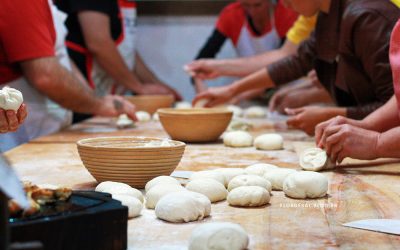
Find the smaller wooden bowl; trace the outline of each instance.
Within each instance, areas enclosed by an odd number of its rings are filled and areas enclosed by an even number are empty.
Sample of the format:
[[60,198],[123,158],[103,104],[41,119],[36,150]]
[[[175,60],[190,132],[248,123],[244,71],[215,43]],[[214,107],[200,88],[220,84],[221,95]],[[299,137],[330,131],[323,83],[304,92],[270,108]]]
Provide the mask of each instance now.
[[167,108],[172,106],[174,102],[174,97],[171,95],[137,95],[135,96],[125,96],[125,100],[126,99],[136,106],[138,112],[139,111],[145,111],[151,114],[155,113],[158,109],[163,108]]

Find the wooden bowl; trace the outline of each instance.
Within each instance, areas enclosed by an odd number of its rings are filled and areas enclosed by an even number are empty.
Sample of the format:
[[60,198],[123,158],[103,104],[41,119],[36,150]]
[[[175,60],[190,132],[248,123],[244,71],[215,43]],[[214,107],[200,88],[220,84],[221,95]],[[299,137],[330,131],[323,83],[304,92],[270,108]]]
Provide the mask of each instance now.
[[145,147],[145,144],[151,141],[161,142],[164,139],[148,137],[128,137],[103,137],[83,139],[77,142],[77,146],[80,157],[84,165],[90,173],[98,182],[107,181],[114,181],[126,183],[136,188],[143,188],[148,181],[160,175],[170,175],[178,165],[184,152],[185,147],[185,143],[177,141],[169,140],[170,146],[159,146]]
[[183,109],[175,109],[169,108],[167,109],[159,109],[158,112],[162,126],[172,139],[187,142],[212,142],[218,140],[221,134],[224,132],[232,118],[233,112],[226,109],[218,108],[205,108]]
[[174,102],[174,96],[172,95],[137,95],[135,96],[125,96],[126,99],[136,106],[137,110],[140,111],[145,111],[151,114],[155,113],[159,108],[167,108],[172,106]]

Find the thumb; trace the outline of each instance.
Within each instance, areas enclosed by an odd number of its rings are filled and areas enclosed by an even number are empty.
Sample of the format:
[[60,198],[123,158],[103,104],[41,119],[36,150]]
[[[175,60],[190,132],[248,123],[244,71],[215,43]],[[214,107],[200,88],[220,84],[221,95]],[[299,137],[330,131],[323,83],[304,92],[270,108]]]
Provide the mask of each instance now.
[[285,108],[285,110],[286,114],[291,115],[296,115],[304,111],[304,108],[295,108],[293,109],[289,108]]

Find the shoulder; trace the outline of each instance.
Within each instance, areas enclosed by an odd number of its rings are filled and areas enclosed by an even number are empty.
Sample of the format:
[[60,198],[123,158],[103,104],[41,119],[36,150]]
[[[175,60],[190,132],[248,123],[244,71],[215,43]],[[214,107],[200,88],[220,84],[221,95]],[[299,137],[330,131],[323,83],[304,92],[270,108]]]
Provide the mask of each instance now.
[[361,17],[370,16],[381,17],[385,19],[397,19],[400,15],[400,10],[392,1],[388,0],[350,0],[347,1],[343,15],[343,19],[357,19]]
[[219,16],[220,21],[221,19],[226,20],[224,19],[233,20],[237,18],[244,18],[245,16],[245,11],[240,3],[236,2],[234,3],[232,3],[223,8]]

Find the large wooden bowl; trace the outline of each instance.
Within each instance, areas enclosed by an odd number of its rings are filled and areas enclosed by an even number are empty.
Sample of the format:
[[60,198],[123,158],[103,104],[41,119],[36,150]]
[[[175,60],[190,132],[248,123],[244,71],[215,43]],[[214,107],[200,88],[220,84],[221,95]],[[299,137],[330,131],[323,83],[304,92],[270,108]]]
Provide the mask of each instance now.
[[159,109],[158,112],[161,124],[165,130],[170,136],[172,139],[187,142],[212,142],[218,140],[220,136],[225,130],[229,124],[233,115],[232,111],[220,108],[206,108],[184,109],[175,109],[169,108],[167,109]]
[[77,146],[80,157],[84,165],[98,182],[109,181],[123,182],[137,188],[143,188],[148,181],[160,175],[170,175],[178,165],[184,152],[185,146],[183,142],[168,140],[171,146],[160,146],[144,147],[145,144],[151,141],[161,142],[164,139],[147,137],[99,137],[93,138],[83,139],[77,142]]
[[174,102],[174,97],[171,95],[137,95],[135,96],[125,96],[126,99],[136,106],[137,110],[140,111],[145,111],[151,114],[155,113],[159,108],[167,108],[172,106]]

